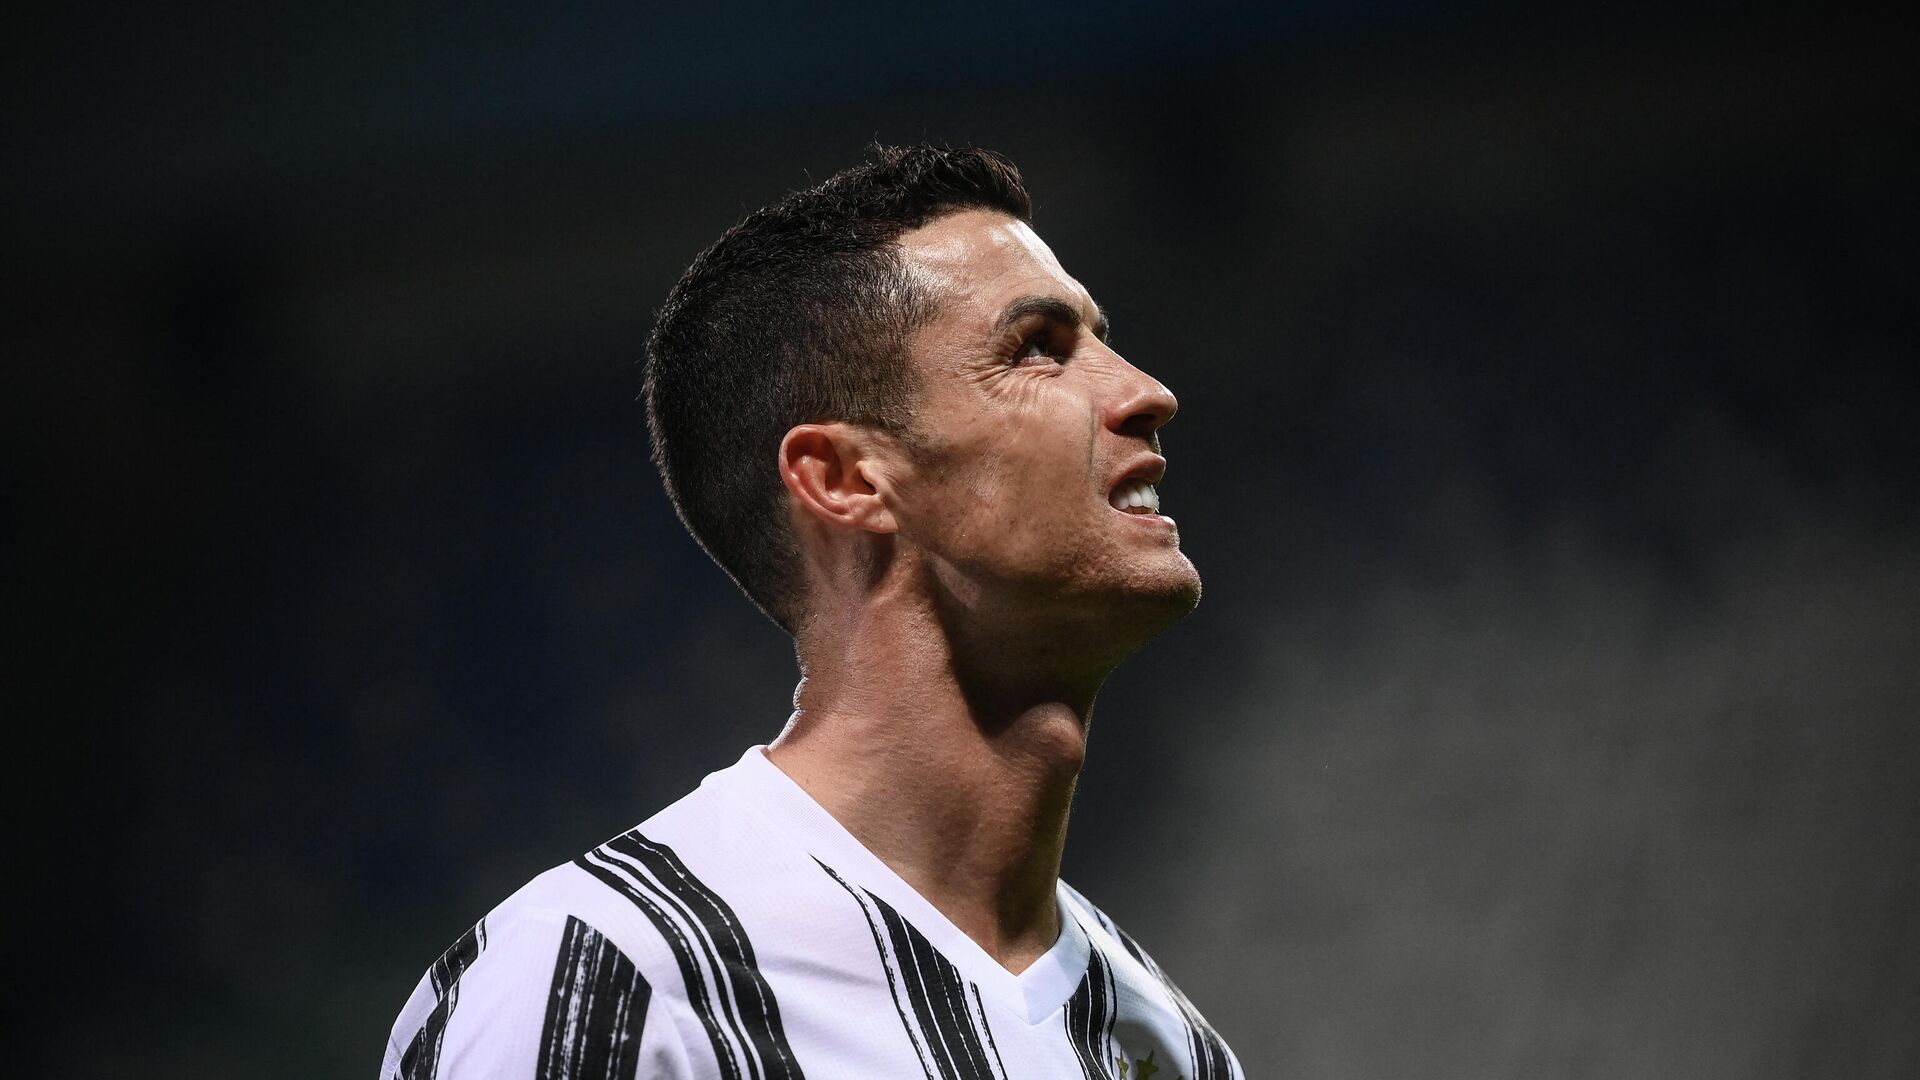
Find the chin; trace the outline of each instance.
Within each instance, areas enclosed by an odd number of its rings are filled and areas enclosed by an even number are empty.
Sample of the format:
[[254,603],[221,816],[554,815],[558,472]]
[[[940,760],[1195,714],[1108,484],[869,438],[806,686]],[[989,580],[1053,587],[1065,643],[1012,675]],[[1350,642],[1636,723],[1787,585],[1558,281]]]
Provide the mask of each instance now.
[[1164,606],[1174,620],[1185,616],[1197,607],[1202,597],[1202,586],[1198,573],[1190,572],[1177,580],[1164,583],[1163,587],[1153,591],[1149,594],[1157,604]]
[[1174,551],[1171,558],[1112,560],[1100,565],[1095,559],[1080,562],[1080,573],[1029,575],[1005,591],[988,590],[960,608],[994,621],[995,617],[1035,627],[1050,626],[1048,633],[1088,642],[1107,639],[1126,653],[1176,623],[1196,607],[1202,594],[1200,576],[1185,555]]
[[1185,554],[1175,551],[1171,559],[1153,569],[1146,575],[1152,579],[1144,587],[1143,591],[1172,600],[1178,599],[1184,602],[1183,615],[1198,605],[1202,591],[1201,580],[1197,570]]
[[1194,610],[1202,596],[1202,585],[1197,571],[1182,556],[1178,569],[1170,568],[1128,583],[1128,587],[1118,596],[1111,598],[1107,617],[1115,623],[1134,626],[1144,638],[1158,634]]

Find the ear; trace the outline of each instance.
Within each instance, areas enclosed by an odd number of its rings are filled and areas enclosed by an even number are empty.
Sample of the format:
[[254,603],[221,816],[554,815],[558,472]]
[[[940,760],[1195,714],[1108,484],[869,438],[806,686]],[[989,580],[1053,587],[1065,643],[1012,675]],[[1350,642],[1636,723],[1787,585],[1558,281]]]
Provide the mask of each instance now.
[[826,524],[873,533],[894,533],[898,526],[886,495],[884,473],[878,455],[882,446],[870,431],[843,423],[801,424],[789,430],[779,449],[779,471],[785,487],[808,513]]

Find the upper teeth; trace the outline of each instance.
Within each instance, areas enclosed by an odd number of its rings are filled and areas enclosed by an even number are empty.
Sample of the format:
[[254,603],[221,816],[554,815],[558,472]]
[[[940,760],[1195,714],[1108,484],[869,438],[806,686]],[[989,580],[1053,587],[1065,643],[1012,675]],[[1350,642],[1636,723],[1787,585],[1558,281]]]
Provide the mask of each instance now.
[[1116,509],[1124,511],[1134,507],[1141,507],[1156,515],[1159,510],[1159,497],[1155,488],[1143,480],[1127,482],[1116,488],[1110,497],[1110,504]]

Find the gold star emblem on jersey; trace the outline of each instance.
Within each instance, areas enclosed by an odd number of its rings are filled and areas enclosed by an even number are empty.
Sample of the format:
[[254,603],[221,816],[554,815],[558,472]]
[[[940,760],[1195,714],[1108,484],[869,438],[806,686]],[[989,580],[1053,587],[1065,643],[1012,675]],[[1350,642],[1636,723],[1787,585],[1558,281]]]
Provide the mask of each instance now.
[[[1126,1057],[1115,1058],[1120,1080],[1148,1080],[1161,1070],[1154,1060],[1155,1052],[1151,1051],[1144,1059],[1137,1059],[1130,1062]],[[1176,1074],[1173,1080],[1185,1080]]]

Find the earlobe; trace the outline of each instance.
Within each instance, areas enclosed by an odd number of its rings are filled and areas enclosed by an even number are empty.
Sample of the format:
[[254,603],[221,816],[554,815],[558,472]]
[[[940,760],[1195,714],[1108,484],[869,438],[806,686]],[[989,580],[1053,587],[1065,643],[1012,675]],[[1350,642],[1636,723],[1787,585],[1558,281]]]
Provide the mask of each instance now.
[[896,527],[884,490],[884,481],[876,485],[871,439],[868,433],[844,423],[796,425],[783,439],[779,455],[779,470],[784,485],[799,505],[818,521],[838,527],[878,533],[892,533]]

